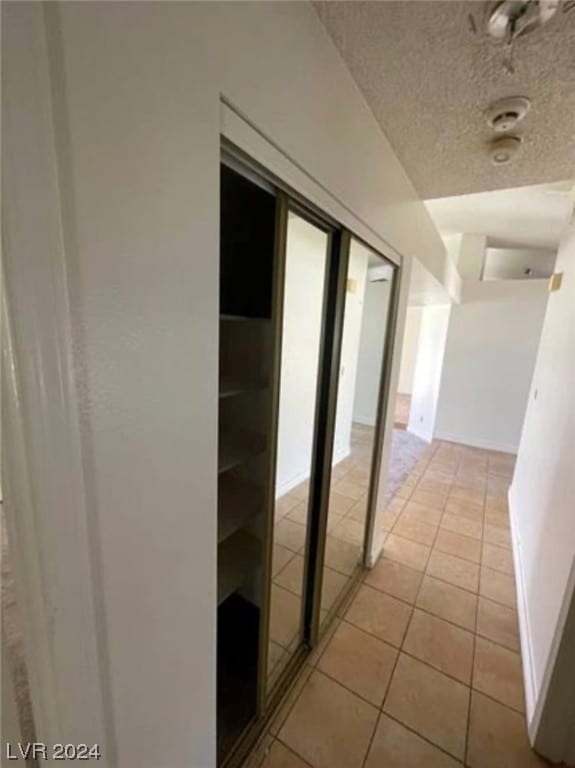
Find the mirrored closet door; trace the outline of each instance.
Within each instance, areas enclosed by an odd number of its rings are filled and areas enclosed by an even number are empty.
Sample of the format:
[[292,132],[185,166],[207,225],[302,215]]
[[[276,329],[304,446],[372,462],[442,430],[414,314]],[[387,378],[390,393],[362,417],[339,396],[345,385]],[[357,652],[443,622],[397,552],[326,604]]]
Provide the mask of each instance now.
[[268,657],[268,690],[272,689],[276,680],[304,641],[304,606],[309,568],[308,532],[311,513],[310,479],[312,470],[324,306],[329,254],[329,233],[291,210],[288,215],[284,273],[281,352],[273,540],[272,577]]
[[394,269],[390,263],[352,237],[348,254],[339,359],[337,371],[337,396],[332,431],[331,474],[329,488],[319,622],[322,626],[363,565],[368,513],[377,489],[377,468],[375,464],[376,437],[380,425],[383,394],[384,355],[393,289]]
[[219,390],[218,423],[217,743],[218,766],[239,766],[252,738],[291,680],[361,571],[364,558],[366,533],[377,488],[376,458],[380,450],[386,358],[385,347],[393,298],[393,267],[337,223],[305,203],[264,172],[232,153],[221,165]]

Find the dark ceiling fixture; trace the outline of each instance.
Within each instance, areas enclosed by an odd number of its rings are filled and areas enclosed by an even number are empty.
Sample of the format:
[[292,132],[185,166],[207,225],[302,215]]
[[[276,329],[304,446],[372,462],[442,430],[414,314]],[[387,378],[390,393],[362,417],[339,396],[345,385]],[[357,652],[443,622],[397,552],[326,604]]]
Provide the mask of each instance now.
[[519,37],[529,34],[545,24],[553,17],[559,6],[559,0],[500,0],[490,5],[491,9],[488,15],[486,29],[488,35],[495,40],[510,45]]
[[499,0],[487,2],[484,6],[484,16],[482,24],[478,24],[472,13],[467,14],[470,30],[477,35],[478,29],[482,29],[486,39],[493,43],[501,45],[504,49],[502,65],[509,74],[514,74],[513,55],[515,41],[532,33],[549,22],[561,7],[564,14],[575,8],[575,0]]

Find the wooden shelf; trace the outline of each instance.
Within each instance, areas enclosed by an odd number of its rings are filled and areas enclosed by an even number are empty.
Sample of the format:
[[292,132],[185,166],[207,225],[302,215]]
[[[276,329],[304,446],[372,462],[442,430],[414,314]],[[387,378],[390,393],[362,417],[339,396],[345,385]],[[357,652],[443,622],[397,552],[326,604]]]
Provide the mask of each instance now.
[[251,534],[240,530],[225,540],[218,548],[218,605],[243,585],[251,571],[259,565],[261,548],[259,541]]
[[219,438],[218,455],[218,472],[222,473],[227,471],[262,453],[266,447],[266,439],[264,435],[246,430],[239,429],[223,428],[220,432]]
[[226,378],[222,378],[220,381],[219,392],[220,399],[238,395],[245,393],[260,391],[268,388],[268,381],[265,379],[255,379],[251,381],[234,380]]
[[257,322],[263,322],[268,323],[272,320],[268,317],[248,316],[240,315],[224,314],[220,314],[220,320],[228,322],[244,322],[248,321]]
[[225,473],[219,478],[218,491],[218,543],[222,542],[244,526],[262,510],[263,496],[263,489]]

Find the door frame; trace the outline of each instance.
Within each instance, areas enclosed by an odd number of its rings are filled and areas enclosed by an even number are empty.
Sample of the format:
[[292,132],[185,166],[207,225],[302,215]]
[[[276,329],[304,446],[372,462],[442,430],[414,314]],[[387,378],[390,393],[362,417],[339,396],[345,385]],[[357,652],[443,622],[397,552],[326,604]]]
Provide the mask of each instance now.
[[[302,603],[302,642],[269,694],[266,689],[267,656],[271,593],[271,572],[273,545],[273,506],[277,455],[274,447],[270,473],[270,502],[268,506],[268,539],[265,550],[264,573],[265,594],[262,604],[261,646],[258,681],[258,718],[249,726],[224,765],[236,765],[247,752],[312,648],[318,643],[322,634],[320,626],[321,593],[325,555],[325,548],[341,356],[346,299],[346,286],[351,244],[354,239],[393,269],[391,293],[387,313],[382,362],[379,374],[376,427],[371,462],[363,557],[364,569],[369,563],[375,522],[377,497],[381,482],[381,471],[377,472],[382,460],[389,395],[402,270],[401,259],[390,258],[371,242],[365,240],[287,183],[222,132],[221,160],[256,183],[274,190],[277,198],[274,286],[274,382],[272,428],[272,441],[277,442],[281,361],[283,298],[287,236],[287,217],[291,211],[328,234],[327,266],[323,291],[322,324],[314,423]],[[335,605],[335,611],[357,583],[363,568],[358,566]]]

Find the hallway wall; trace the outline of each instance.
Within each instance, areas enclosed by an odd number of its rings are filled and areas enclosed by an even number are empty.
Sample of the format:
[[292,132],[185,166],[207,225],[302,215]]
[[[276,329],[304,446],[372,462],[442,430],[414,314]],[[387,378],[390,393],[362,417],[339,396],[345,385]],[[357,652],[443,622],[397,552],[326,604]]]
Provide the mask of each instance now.
[[[70,691],[56,688],[72,670],[102,686],[102,701],[94,695],[87,706],[52,707],[53,731],[40,721],[38,737],[48,741],[55,735],[102,743],[103,765],[215,766],[216,507],[217,441],[219,161],[224,97],[291,161],[319,183],[315,203],[360,228],[365,237],[410,259],[416,255],[440,271],[446,254],[429,216],[309,3],[19,3],[2,5],[4,91],[11,107],[3,136],[12,163],[7,186],[17,198],[7,209],[6,274],[14,317],[20,318],[15,351],[28,401],[37,404],[26,439],[36,487],[51,492],[38,495],[40,509],[35,509],[46,600],[59,608],[58,632],[39,632],[50,644],[54,685],[46,694],[70,704]],[[47,402],[54,419],[64,410],[47,459],[44,406]],[[69,460],[68,408],[72,413],[70,432],[78,423],[80,473]],[[64,510],[76,524],[58,532],[59,548],[47,546]],[[37,333],[43,328],[54,329],[37,357]],[[68,488],[82,488],[84,504],[70,504]],[[66,400],[58,373],[70,384],[72,403]],[[77,579],[81,564],[92,581]]]
[[424,307],[410,306],[407,311],[400,369],[398,388],[398,392],[411,395],[413,390],[417,357],[419,345],[419,337]]
[[408,429],[412,433],[429,442],[434,438],[437,412],[447,335],[450,321],[451,305],[424,306],[421,311],[421,323],[417,355],[414,374]]
[[381,377],[381,369],[385,344],[384,340],[387,330],[388,311],[391,292],[391,281],[371,281],[367,280],[365,289],[364,306],[359,349],[356,384],[354,398],[353,421],[370,426],[375,426],[377,417],[377,410]]
[[327,266],[327,249],[328,239],[326,233],[299,217],[290,215],[288,221],[285,274],[278,426],[278,444],[276,478],[276,498],[281,496],[299,483],[308,479],[311,467],[320,346],[324,283]]
[[[558,761],[575,762],[575,702],[573,682],[575,675],[575,546],[574,504],[575,492],[575,224],[572,220],[561,242],[554,271],[564,274],[560,290],[550,293],[542,331],[510,496],[510,504],[516,562],[518,593],[528,717],[531,734],[544,754]],[[548,695],[551,708],[543,706]],[[566,624],[569,611],[571,615],[570,624]]]
[[363,315],[365,307],[365,298],[369,252],[361,243],[352,240],[350,250],[347,278],[355,284],[355,291],[346,291],[341,351],[333,449],[333,464],[349,455],[351,448],[351,435],[358,366]]
[[447,335],[434,437],[459,443],[513,453],[517,450],[547,302],[547,281],[521,281],[520,285],[513,284],[477,283],[472,288],[473,293],[463,290],[464,302],[452,307]]

